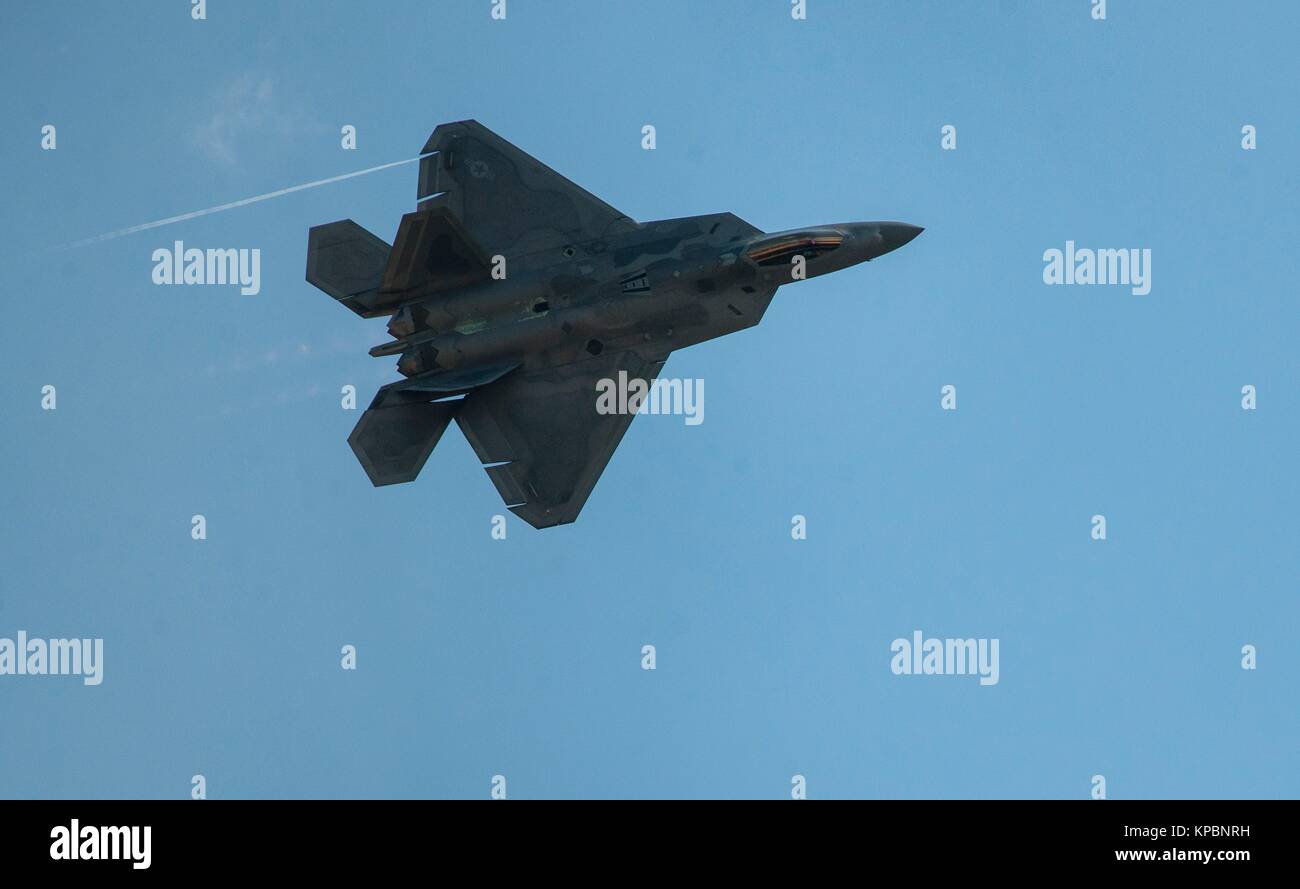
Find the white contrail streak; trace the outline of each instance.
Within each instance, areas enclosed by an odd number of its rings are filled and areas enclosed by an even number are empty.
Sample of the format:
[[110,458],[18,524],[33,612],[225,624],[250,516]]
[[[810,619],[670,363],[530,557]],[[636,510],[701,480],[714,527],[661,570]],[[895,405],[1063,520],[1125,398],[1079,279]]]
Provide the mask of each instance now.
[[85,246],[143,231],[260,202],[292,193],[329,184],[414,162],[421,158],[414,157],[281,189],[264,194],[137,225],[62,245],[53,249],[60,250]]

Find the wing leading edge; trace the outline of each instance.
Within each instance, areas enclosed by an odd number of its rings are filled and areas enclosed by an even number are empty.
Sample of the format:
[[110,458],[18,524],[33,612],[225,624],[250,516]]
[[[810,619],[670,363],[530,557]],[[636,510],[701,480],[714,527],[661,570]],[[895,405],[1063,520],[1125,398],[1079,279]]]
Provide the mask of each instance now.
[[446,207],[487,254],[517,255],[619,234],[637,229],[636,222],[472,119],[437,126],[422,150],[417,201]]

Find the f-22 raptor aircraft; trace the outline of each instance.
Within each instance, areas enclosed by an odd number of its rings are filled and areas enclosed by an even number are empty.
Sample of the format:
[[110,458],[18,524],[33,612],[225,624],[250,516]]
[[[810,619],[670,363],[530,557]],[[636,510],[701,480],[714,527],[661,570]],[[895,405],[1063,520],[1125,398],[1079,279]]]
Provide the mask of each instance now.
[[671,351],[757,325],[779,286],[874,259],[913,240],[923,229],[897,221],[824,225],[767,234],[729,212],[639,224],[471,119],[437,126],[421,151],[416,210],[403,216],[392,247],[349,219],[315,227],[309,233],[306,279],[362,317],[391,316],[387,329],[395,339],[370,350],[371,356],[400,356],[396,366],[405,379],[381,387],[347,440],[375,486],[413,481],[454,417],[510,510],[538,529],[574,522],[635,414],[635,403],[624,413],[601,413],[596,406],[600,380],[654,380]]

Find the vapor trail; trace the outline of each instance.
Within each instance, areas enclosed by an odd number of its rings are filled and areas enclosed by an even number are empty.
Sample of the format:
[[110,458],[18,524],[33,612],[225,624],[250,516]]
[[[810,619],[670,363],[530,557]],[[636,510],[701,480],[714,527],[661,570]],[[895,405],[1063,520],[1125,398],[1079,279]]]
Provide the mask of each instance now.
[[236,208],[312,188],[415,162],[420,157],[415,157],[297,185],[219,205],[129,227],[58,246],[56,250],[76,248],[167,225]]

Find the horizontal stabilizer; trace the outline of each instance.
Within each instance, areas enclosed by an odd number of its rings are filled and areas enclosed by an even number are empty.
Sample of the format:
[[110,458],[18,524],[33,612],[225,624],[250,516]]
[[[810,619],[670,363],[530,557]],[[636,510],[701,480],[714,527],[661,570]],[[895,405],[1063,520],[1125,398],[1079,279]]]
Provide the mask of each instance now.
[[372,406],[364,412],[350,436],[348,442],[374,486],[380,486],[410,482],[416,478],[462,402],[444,402],[399,404],[385,407]]
[[367,317],[387,313],[380,310],[379,290],[391,250],[390,245],[349,219],[313,227],[309,232],[306,280],[358,314]]

